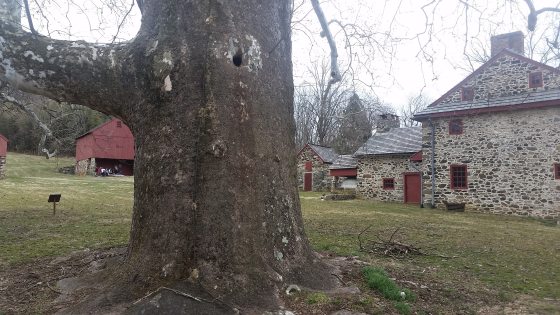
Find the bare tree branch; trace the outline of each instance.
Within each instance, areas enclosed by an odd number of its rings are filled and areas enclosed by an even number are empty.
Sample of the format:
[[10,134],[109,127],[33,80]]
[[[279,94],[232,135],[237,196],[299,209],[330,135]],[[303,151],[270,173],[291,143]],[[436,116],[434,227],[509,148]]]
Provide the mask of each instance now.
[[0,102],[9,104],[25,112],[35,123],[43,132],[41,139],[38,145],[39,151],[45,153],[47,158],[52,158],[58,153],[58,149],[56,149],[52,152],[45,147],[46,141],[49,138],[53,138],[56,142],[60,142],[57,138],[53,136],[51,129],[40,119],[32,108],[28,105],[24,103],[19,101],[13,97],[6,94],[2,92],[0,95]]
[[31,33],[36,34],[38,34],[34,27],[33,22],[33,21],[29,7],[29,5],[28,0],[23,0],[24,2],[25,7],[26,15]]
[[336,44],[329,28],[329,25],[325,17],[318,0],[311,0],[312,5],[321,25],[323,31],[321,34],[322,36],[327,38],[329,45],[331,53],[331,71],[330,75],[331,77],[330,84],[336,83],[342,80],[342,76],[338,67],[338,54]]
[[528,16],[528,28],[530,31],[534,31],[536,27],[538,15],[543,13],[546,12],[560,12],[560,8],[556,7],[545,7],[538,10],[537,11],[535,7],[532,0],[525,0],[526,3],[530,11],[529,15]]
[[[0,4],[0,80],[10,83],[14,87],[23,91],[45,96],[55,100],[83,104],[100,111],[118,116],[122,115],[121,105],[113,100],[118,96],[128,99],[132,98],[135,90],[131,84],[130,80],[125,80],[121,77],[122,67],[126,66],[125,58],[131,58],[127,52],[128,46],[123,44],[107,45],[97,45],[81,42],[54,40],[46,37],[34,35],[24,32],[21,28],[21,24],[14,22],[15,17],[21,10],[16,0],[2,0]],[[120,95],[106,94],[117,90]]]

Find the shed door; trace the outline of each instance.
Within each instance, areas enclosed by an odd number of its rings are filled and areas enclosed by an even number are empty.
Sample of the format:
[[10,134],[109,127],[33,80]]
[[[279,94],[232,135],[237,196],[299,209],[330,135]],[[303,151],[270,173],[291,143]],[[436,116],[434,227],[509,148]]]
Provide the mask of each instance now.
[[421,194],[420,187],[420,173],[414,173],[412,174],[404,174],[404,195],[405,193],[404,199],[405,203],[414,203],[419,204],[421,200],[420,195]]
[[312,189],[312,173],[308,172],[307,172],[305,173],[304,174],[304,191],[311,191]]
[[311,191],[312,189],[312,161],[306,161],[305,164],[304,183],[304,191]]

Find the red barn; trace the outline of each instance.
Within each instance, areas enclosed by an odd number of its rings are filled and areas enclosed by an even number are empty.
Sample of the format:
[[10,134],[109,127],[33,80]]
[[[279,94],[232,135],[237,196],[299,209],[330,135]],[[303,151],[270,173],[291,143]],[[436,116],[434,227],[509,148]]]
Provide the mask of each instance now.
[[7,151],[7,145],[8,141],[6,137],[1,134],[0,135],[0,178],[3,178],[5,173],[5,167]]
[[101,168],[113,170],[116,173],[124,175],[133,175],[133,168],[135,152],[134,147],[134,138],[129,128],[120,120],[116,119],[112,119],[81,136],[76,139],[76,174],[91,174],[98,173]]

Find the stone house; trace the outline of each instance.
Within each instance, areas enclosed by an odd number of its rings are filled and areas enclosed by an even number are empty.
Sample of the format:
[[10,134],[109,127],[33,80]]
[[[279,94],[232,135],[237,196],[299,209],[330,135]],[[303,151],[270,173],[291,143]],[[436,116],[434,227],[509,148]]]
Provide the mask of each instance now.
[[329,167],[339,156],[332,148],[308,143],[298,152],[297,157],[298,187],[304,191],[319,191],[331,189],[331,179],[329,175]]
[[464,204],[466,209],[491,213],[523,215],[547,218],[559,218],[560,212],[560,71],[556,69],[523,56],[523,33],[518,32],[492,37],[491,58],[479,68],[417,115],[415,119],[422,122],[423,141],[424,145],[422,150],[423,160],[424,200],[427,205],[444,208],[446,203]]
[[6,163],[7,149],[8,139],[0,133],[0,179],[4,178],[5,176],[5,167]]
[[393,116],[393,129],[388,126],[378,127],[376,133],[352,155],[357,159],[357,195],[363,198],[389,202],[421,203],[421,164],[422,132],[421,127],[412,127],[398,128],[398,117]]

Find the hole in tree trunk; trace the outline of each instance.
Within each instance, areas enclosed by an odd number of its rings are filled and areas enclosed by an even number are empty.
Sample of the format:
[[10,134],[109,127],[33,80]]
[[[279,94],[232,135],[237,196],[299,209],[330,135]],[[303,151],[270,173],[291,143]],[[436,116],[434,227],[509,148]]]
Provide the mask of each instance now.
[[235,66],[240,67],[242,63],[242,53],[240,49],[238,49],[236,54],[234,55],[232,59],[233,63]]

